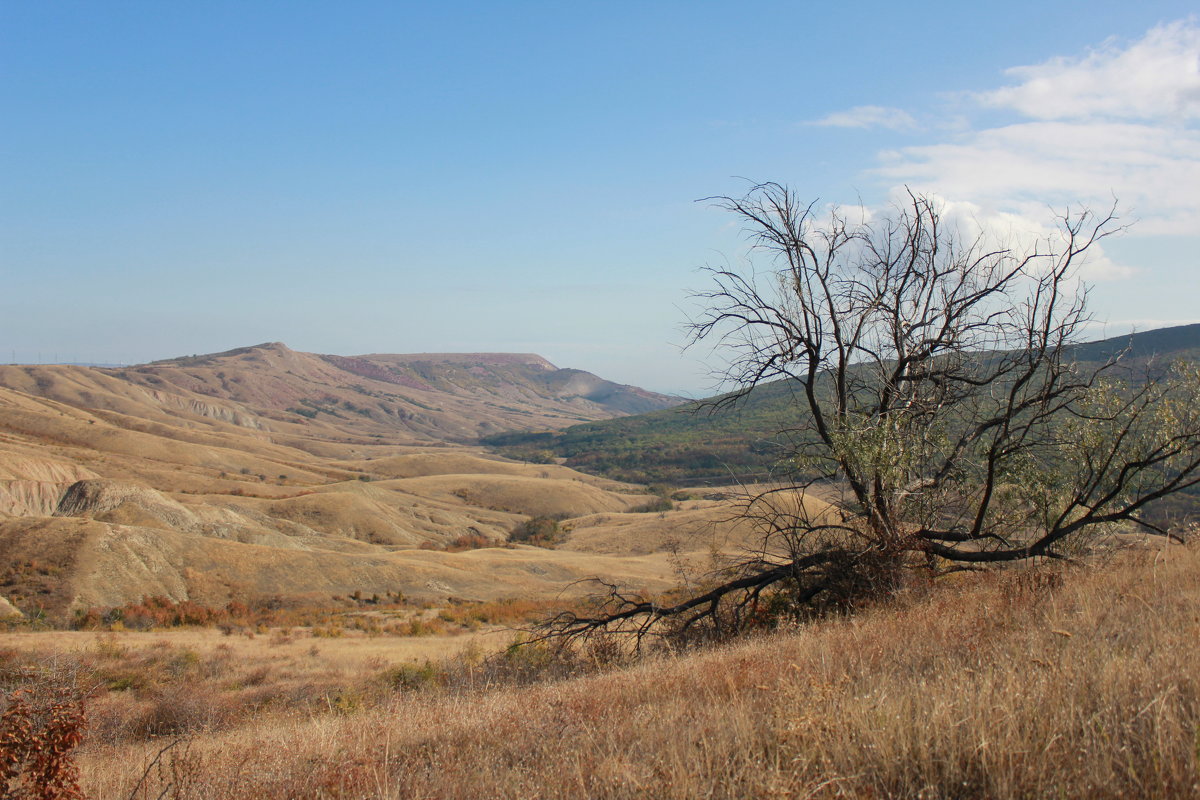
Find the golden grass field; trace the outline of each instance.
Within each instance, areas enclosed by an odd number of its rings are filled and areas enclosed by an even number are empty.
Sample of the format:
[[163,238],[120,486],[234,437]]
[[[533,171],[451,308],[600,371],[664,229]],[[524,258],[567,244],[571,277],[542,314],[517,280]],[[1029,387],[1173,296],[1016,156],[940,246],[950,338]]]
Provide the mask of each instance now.
[[787,797],[810,798],[1188,798],[1200,796],[1200,549],[1174,546],[1123,552],[1099,567],[1031,567],[913,588],[895,600],[862,611],[717,647],[605,665],[602,648],[558,667],[537,649],[483,659],[489,647],[472,645],[439,665],[403,667],[405,660],[424,657],[407,639],[223,638],[210,632],[110,635],[8,635],[0,645],[8,671],[31,659],[105,688],[91,701],[89,734],[78,752],[82,784],[88,798],[602,798]]

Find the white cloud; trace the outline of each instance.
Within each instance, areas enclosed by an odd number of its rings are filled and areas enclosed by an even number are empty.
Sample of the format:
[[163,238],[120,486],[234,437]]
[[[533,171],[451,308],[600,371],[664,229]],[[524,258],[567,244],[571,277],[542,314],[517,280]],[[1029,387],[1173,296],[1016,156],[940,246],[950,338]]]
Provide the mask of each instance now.
[[883,128],[896,131],[914,130],[918,127],[914,118],[902,109],[870,105],[855,107],[845,111],[836,112],[809,124],[820,126],[856,128]]
[[[922,193],[934,200],[943,224],[956,231],[959,241],[966,242],[978,240],[982,248],[989,250],[1010,249],[1018,253],[1039,252],[1062,252],[1065,244],[1062,229],[1059,223],[1061,214],[1068,213],[1065,209],[1059,211],[1059,217],[1052,213],[1030,213],[1026,211],[1005,211],[967,201],[956,200],[934,193]],[[1088,282],[1128,278],[1136,274],[1136,270],[1115,262],[1105,253],[1102,241],[1098,241],[1091,246],[1078,266],[1074,278]],[[905,206],[909,202],[906,189],[896,188],[891,191],[889,201],[896,206]],[[1048,268],[1053,264],[1048,261],[1043,265]]]
[[888,157],[878,173],[921,187],[933,187],[949,197],[969,197],[981,203],[1038,214],[1048,205],[1083,202],[1093,206],[1109,205],[1115,196],[1124,217],[1138,220],[1137,234],[1196,233],[1200,228],[1200,132],[1126,123],[1031,122],[972,132],[953,142],[907,148]]
[[[969,129],[941,142],[881,153],[880,176],[949,198],[969,198],[988,214],[1008,214],[1029,220],[1030,225],[1042,225],[1071,202],[1106,211],[1116,197],[1123,222],[1135,222],[1134,235],[1199,234],[1200,226],[1200,130],[1194,122],[1200,118],[1200,27],[1192,19],[1157,27],[1125,47],[1111,40],[1083,56],[1054,58],[1042,64],[1009,70],[1021,83],[969,97],[976,107],[1009,109],[1017,115],[1010,123],[997,127]],[[1101,257],[1092,261],[1089,278],[1126,276],[1132,272]]]
[[1041,64],[1011,68],[1006,73],[1021,80],[1018,84],[982,94],[978,98],[986,105],[1013,109],[1030,118],[1046,120],[1104,117],[1126,119],[1200,118],[1200,29],[1191,19],[1159,26],[1151,30],[1141,39],[1124,48],[1113,38],[1081,57],[1057,57]]

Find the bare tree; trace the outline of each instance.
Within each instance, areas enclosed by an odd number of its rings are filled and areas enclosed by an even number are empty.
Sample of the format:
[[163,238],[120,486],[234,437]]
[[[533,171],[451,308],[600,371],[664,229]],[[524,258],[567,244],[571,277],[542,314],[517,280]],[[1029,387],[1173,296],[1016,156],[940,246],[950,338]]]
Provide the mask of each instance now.
[[[825,223],[787,187],[768,182],[739,197],[709,198],[744,222],[759,269],[710,269],[714,287],[700,295],[706,311],[690,325],[693,342],[714,341],[729,358],[723,374],[736,388],[713,405],[734,404],[765,382],[784,381],[792,390],[795,425],[781,435],[790,443],[781,484],[751,496],[744,512],[760,526],[761,547],[726,571],[720,583],[676,603],[656,602],[610,587],[597,614],[564,614],[549,622],[545,634],[568,639],[604,631],[651,632],[666,624],[674,630],[743,624],[768,607],[796,611],[891,590],[912,569],[940,571],[1041,557],[1061,558],[1107,529],[1136,526],[1165,536],[1171,534],[1142,516],[1152,502],[1200,483],[1200,380],[1194,367],[1179,366],[1136,375],[1119,353],[1096,363],[1078,360],[1076,345],[1089,318],[1078,265],[1096,243],[1118,229],[1114,212],[1063,214],[1057,233],[1024,250],[989,245],[987,235],[964,236],[944,219],[936,200],[912,193],[890,215],[854,224],[835,211]],[[800,494],[818,485],[837,494],[833,507],[804,502]]]

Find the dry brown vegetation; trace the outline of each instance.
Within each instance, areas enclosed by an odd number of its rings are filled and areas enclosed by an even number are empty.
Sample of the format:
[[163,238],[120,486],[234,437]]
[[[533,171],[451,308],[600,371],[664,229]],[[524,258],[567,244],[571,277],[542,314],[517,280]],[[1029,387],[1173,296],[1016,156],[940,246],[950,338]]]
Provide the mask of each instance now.
[[[558,664],[536,647],[482,662],[475,653],[442,664],[402,663],[386,653],[394,639],[362,639],[382,646],[370,659],[336,664],[321,655],[351,641],[222,638],[229,650],[129,644],[102,638],[58,663],[91,670],[107,689],[92,705],[88,738],[79,751],[82,784],[89,797],[270,798],[321,797],[924,797],[928,798],[1125,797],[1195,797],[1200,791],[1200,660],[1200,549],[1176,546],[1122,553],[1100,569],[1040,565],[913,588],[884,605],[719,647],[598,668],[613,652],[598,648]],[[6,665],[27,661],[30,652],[8,650]]]
[[[309,605],[328,605],[333,596],[395,594],[445,604],[456,599],[495,601],[514,596],[552,596],[572,582],[598,573],[653,592],[669,588],[672,570],[660,548],[612,549],[526,547],[502,553],[513,532],[532,517],[551,515],[567,521],[606,515],[618,525],[647,499],[642,488],[590,476],[553,464],[526,464],[489,456],[477,447],[450,444],[435,437],[475,425],[566,425],[584,416],[619,414],[548,386],[546,396],[504,382],[510,366],[532,380],[550,368],[535,359],[482,357],[487,369],[477,375],[446,356],[465,383],[420,389],[370,380],[322,358],[273,345],[125,370],[102,370],[68,366],[0,367],[0,618],[18,612],[66,624],[76,612],[125,606],[156,595],[217,610],[279,597]],[[427,406],[365,416],[345,409],[349,397],[385,389]],[[296,415],[280,412],[281,406],[336,397],[338,414]],[[412,365],[399,360],[378,375],[402,380]],[[651,537],[659,541],[675,520],[663,520]],[[689,547],[704,553],[707,541]]]
[[[399,594],[368,596],[358,592],[348,597],[335,597],[339,604],[309,605],[268,602],[251,605],[236,602],[215,609],[188,601],[175,602],[163,597],[146,597],[140,601],[105,609],[97,608],[81,609],[70,622],[71,629],[102,632],[141,631],[163,633],[180,629],[215,629],[227,636],[236,634],[250,636],[272,630],[292,630],[298,635],[337,637],[346,633],[374,636],[454,635],[478,631],[485,626],[531,626],[572,604],[562,598],[510,598],[485,602],[458,600],[441,606],[407,601]],[[47,626],[20,619],[0,620],[0,630],[44,632]]]
[[[319,615],[340,597],[403,597],[446,607],[458,600],[495,602],[514,597],[543,599],[582,591],[577,581],[598,575],[641,592],[662,593],[676,584],[679,559],[704,564],[713,549],[735,551],[756,535],[728,500],[666,499],[668,493],[591,476],[554,464],[528,464],[490,456],[479,448],[432,440],[418,429],[419,408],[389,421],[352,412],[311,418],[280,413],[280,406],[373,389],[364,376],[348,376],[341,367],[365,368],[271,345],[124,370],[101,370],[67,366],[0,367],[0,619],[17,612],[64,627],[84,613],[103,619],[116,607],[145,620],[144,598],[161,597],[175,605],[188,604],[191,622],[218,622],[232,604],[255,608],[279,599]],[[460,421],[508,419],[508,424],[550,425],[570,422],[558,401],[502,384],[506,360],[489,355],[486,373],[467,380],[463,362],[444,357],[466,384],[435,390],[385,384]],[[380,376],[401,379],[412,363],[383,357]],[[255,620],[271,626],[322,624],[276,616]],[[510,408],[500,401],[507,391],[526,398]],[[543,407],[547,414],[517,415],[525,407]]]
[[[477,448],[417,441],[402,429],[381,440],[361,426],[349,437],[300,417],[290,421],[229,398],[192,396],[183,384],[166,382],[150,393],[134,376],[72,367],[0,368],[0,616],[17,610],[62,621],[91,606],[109,608],[157,595],[214,608],[282,596],[317,604],[358,591],[371,595],[400,591],[407,596],[440,601],[556,594],[564,584],[592,574],[619,576],[642,588],[666,589],[671,570],[662,557],[637,562],[594,553],[548,552],[538,547],[501,555],[491,550],[530,517],[547,514],[570,518],[604,512],[620,515],[646,500],[640,488],[586,475],[555,465],[531,465],[489,457]],[[255,363],[253,353],[216,358],[218,371],[237,369],[245,392],[317,389],[334,378],[310,363],[316,358],[294,353],[272,366]],[[183,380],[176,365],[154,373]]]
[[[322,397],[343,366],[374,373],[371,364],[334,364],[271,347],[117,373],[73,368],[11,368],[0,372],[0,487],[0,593],[25,612],[0,638],[0,796],[72,797],[76,780],[90,798],[507,797],[1190,797],[1200,795],[1200,665],[1191,654],[1200,635],[1200,553],[1195,546],[1126,552],[1099,568],[1035,565],[926,583],[928,573],[883,602],[705,650],[630,652],[602,636],[563,652],[542,644],[511,649],[512,631],[591,591],[577,579],[597,574],[662,600],[717,579],[732,555],[762,540],[754,520],[721,494],[701,500],[583,475],[555,464],[519,464],[443,443],[377,439],[378,418]],[[830,507],[816,496],[785,492],[776,497],[816,519]],[[405,420],[437,427],[417,406]],[[289,414],[279,404],[298,404],[319,414]],[[56,780],[58,795],[37,791]],[[15,611],[0,598],[0,618]]]

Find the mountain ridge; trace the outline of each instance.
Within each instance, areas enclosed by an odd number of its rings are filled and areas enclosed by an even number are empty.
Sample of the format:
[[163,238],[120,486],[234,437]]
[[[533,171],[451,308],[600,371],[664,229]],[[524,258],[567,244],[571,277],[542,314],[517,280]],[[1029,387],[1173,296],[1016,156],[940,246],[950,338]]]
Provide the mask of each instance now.
[[[281,342],[266,342],[214,353],[176,357],[125,367],[91,367],[52,365],[0,365],[0,386],[76,405],[148,418],[185,412],[220,419],[263,431],[326,439],[331,436],[395,441],[470,442],[497,430],[528,428],[557,428],[580,422],[666,408],[685,400],[610,381],[583,370],[559,368],[540,355],[525,353],[450,353],[338,355],[297,352]],[[158,406],[148,411],[136,410],[139,405]]]

